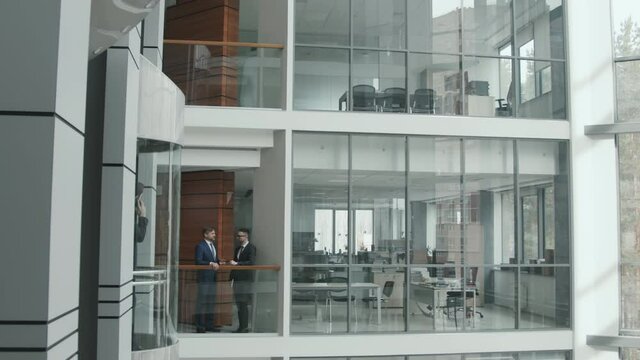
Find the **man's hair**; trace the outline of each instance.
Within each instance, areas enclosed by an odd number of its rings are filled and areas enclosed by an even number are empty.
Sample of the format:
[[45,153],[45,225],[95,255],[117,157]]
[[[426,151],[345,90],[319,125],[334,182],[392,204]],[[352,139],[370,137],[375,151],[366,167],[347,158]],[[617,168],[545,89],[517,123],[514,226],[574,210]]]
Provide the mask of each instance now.
[[214,226],[205,226],[202,230],[202,235],[203,235],[212,231],[215,231],[216,230]]
[[247,234],[248,237],[250,234],[250,232],[248,228],[239,228],[236,233],[241,232],[243,232]]

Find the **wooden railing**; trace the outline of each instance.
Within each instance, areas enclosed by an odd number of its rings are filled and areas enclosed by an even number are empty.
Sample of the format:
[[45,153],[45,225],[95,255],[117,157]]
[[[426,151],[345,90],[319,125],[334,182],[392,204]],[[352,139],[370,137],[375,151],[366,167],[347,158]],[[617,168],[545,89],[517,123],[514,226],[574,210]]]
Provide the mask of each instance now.
[[220,41],[198,40],[189,40],[169,39],[165,39],[163,44],[184,45],[193,45],[216,46],[245,47],[260,48],[284,49],[284,45],[279,44],[267,43],[258,43],[242,42]]

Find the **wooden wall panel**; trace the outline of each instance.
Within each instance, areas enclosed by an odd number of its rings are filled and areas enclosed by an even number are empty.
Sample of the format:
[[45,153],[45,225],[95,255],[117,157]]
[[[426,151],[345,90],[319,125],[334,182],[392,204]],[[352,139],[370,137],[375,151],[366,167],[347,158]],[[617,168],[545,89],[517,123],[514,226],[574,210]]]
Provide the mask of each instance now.
[[[220,258],[226,260],[231,260],[233,256],[235,232],[233,202],[234,190],[234,173],[219,171],[206,171],[204,172],[191,172],[182,174],[180,246],[180,264],[194,264],[195,250],[196,245],[202,240],[202,228],[211,225],[217,229],[216,247]],[[216,325],[231,325],[232,299],[228,277],[228,272],[219,272],[217,277],[218,281],[218,297],[215,309],[216,317]],[[180,323],[193,324],[193,316],[195,309],[195,297],[197,293],[197,283],[194,283],[194,274],[182,274],[181,278],[187,283],[180,287]]]
[[[236,58],[237,52],[237,47],[221,46],[206,46],[211,58],[206,61],[200,61],[198,67],[194,66],[195,55],[192,46],[178,46],[183,50],[171,50],[165,52],[164,71],[187,95],[187,104],[231,106],[238,106],[238,71]],[[235,42],[239,41],[239,0],[197,0],[193,1],[180,1],[165,10],[165,38],[183,40],[202,40]],[[207,69],[202,69],[203,64],[207,64]]]

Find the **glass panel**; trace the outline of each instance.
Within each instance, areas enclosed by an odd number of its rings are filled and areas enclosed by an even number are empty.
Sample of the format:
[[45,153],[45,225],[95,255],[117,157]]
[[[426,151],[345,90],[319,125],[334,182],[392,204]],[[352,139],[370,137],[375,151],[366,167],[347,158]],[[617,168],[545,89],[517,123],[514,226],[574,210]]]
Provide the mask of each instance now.
[[524,247],[523,249],[524,253],[524,259],[530,263],[537,263],[538,259],[541,259],[542,254],[539,251],[539,230],[542,226],[538,218],[538,198],[537,194],[532,195],[521,196],[522,228]]
[[619,62],[615,64],[616,74],[616,90],[617,112],[616,122],[639,122],[638,114],[640,113],[640,103],[638,100],[640,97],[640,88],[638,85],[640,82],[640,61],[630,61],[626,62]]
[[462,81],[465,90],[464,101],[465,115],[478,116],[511,116],[511,111],[514,101],[511,86],[506,87],[506,93],[504,93],[507,76],[510,76],[511,70],[511,60],[505,59],[473,57],[464,57],[463,64],[464,75]]
[[408,8],[408,12],[409,49],[416,51],[430,51],[456,54],[460,52],[460,1],[438,0],[408,0],[407,4]]
[[530,43],[533,48],[535,43],[535,51],[532,50],[530,55],[521,53],[520,56],[533,57],[535,52],[535,57],[548,59],[552,58],[557,59],[564,59],[564,43],[563,4],[563,0],[522,0],[513,2],[514,6],[516,25],[516,44],[519,48],[523,44]]
[[352,93],[352,111],[359,111],[406,112],[406,57],[404,53],[385,51],[353,50],[353,77],[352,82],[354,86]]
[[[470,266],[465,268],[465,281],[467,289],[475,289],[475,299],[468,299],[466,304],[467,318],[468,319],[466,324],[467,330],[475,331],[509,329],[514,329],[516,316],[515,280],[516,268],[504,266],[497,267]],[[457,314],[460,317],[462,313]]]
[[[193,265],[184,265],[179,274],[180,310],[179,316],[180,322],[180,332],[185,333],[197,332],[194,319],[197,315],[205,317],[207,326],[206,333],[231,333],[238,329],[238,321],[236,311],[229,302],[239,294],[247,295],[248,321],[250,332],[255,333],[276,333],[278,324],[278,296],[281,286],[278,282],[278,270],[233,270],[252,272],[251,282],[244,282],[241,287],[235,282],[232,291],[229,279],[229,265],[217,274],[217,287],[215,281],[213,285],[214,289],[204,287],[200,279],[208,270],[192,270]],[[219,327],[213,327],[214,320],[227,317],[229,322]],[[206,292],[213,293],[212,297],[205,299],[201,296]]]
[[132,350],[137,351],[168,346],[177,343],[178,281],[177,275],[178,255],[179,219],[181,179],[181,146],[159,141],[139,139],[137,146],[137,173],[135,195],[134,246],[133,257],[134,281]]
[[345,217],[347,206],[348,180],[348,137],[344,135],[324,135],[297,133],[293,135],[293,172],[292,253],[292,264],[312,264],[345,263],[347,231],[345,225]]
[[[512,67],[513,63],[512,59],[502,58],[499,61],[499,90],[496,111],[496,116],[507,116],[505,117],[513,116],[514,89],[513,80],[513,69]],[[503,47],[500,51],[500,56],[511,56],[512,48],[510,44]]]
[[635,330],[636,334],[638,329],[640,329],[640,266],[636,264],[626,264],[622,263],[620,268],[621,276],[621,313],[622,315],[620,327],[622,333],[626,330]]
[[294,109],[303,110],[340,110],[344,101],[346,105],[349,80],[349,51],[347,50],[301,47],[296,47],[295,61],[294,96],[293,103]]
[[513,207],[502,210],[503,204],[509,201],[503,201],[503,194],[513,192],[514,186],[514,169],[513,140],[464,140],[465,157],[464,190],[464,254],[465,264],[477,265],[490,264],[503,264],[504,253],[509,254],[514,247],[514,243],[503,240],[512,240],[513,236],[503,236],[502,231],[512,229],[514,225]]
[[352,0],[353,12],[353,46],[388,49],[406,49],[406,5],[405,1],[388,0]]
[[171,173],[172,177],[171,188],[170,216],[171,220],[171,237],[169,249],[169,260],[168,289],[169,293],[168,298],[169,304],[168,309],[169,309],[167,329],[168,329],[169,343],[177,343],[178,314],[179,304],[179,260],[181,197],[181,155],[182,147],[178,145],[172,144],[171,163]]
[[502,263],[507,264],[517,264],[515,245],[515,234],[514,195],[514,191],[507,191],[500,192],[501,201],[500,210],[501,224],[500,229],[502,245],[502,254],[501,252]]
[[[355,216],[362,216],[352,221],[351,226],[355,226],[354,231],[362,230],[362,243],[357,243],[352,253],[355,257],[353,263],[404,264],[406,260],[405,225],[405,138],[396,136],[354,136],[352,138],[351,207],[357,212]],[[364,243],[364,232],[366,228],[357,228],[366,224],[368,218],[372,220],[372,239],[370,250]],[[351,241],[358,241],[358,233],[355,237],[351,236]]]
[[297,44],[313,44],[340,45],[349,46],[349,0],[296,0],[295,9],[295,30],[296,28],[295,40]]
[[347,294],[348,272],[346,267],[292,267],[291,297],[291,333],[338,333],[347,331],[347,306],[350,302]]
[[640,143],[640,134],[636,133],[618,135],[618,139],[619,203],[620,209],[619,213],[620,221],[620,262],[624,264],[635,263],[640,263],[640,165],[638,162],[638,158]]
[[141,284],[134,288],[133,350],[143,350],[167,346],[167,317],[168,313],[167,294],[167,277],[170,236],[169,227],[170,220],[171,176],[170,157],[172,144],[151,140],[138,140],[137,173],[135,197],[134,258],[134,281]]
[[518,108],[518,117],[530,118],[557,119],[562,119],[566,117],[565,80],[564,62],[555,62],[524,60],[519,60],[519,64],[520,74],[519,78],[520,92],[520,98]]
[[612,26],[614,34],[614,44],[615,54],[617,57],[630,56],[635,56],[640,55],[640,40],[637,36],[637,28],[640,21],[640,5],[637,1],[621,0],[611,0],[612,18]]
[[568,267],[532,267],[521,267],[520,290],[520,321],[519,328],[523,329],[544,328],[568,328],[570,325],[570,309],[569,305],[570,293],[570,272]]
[[409,307],[409,330],[425,332],[450,332],[462,330],[464,321],[462,315],[458,318],[456,312],[456,305],[450,302],[448,294],[451,290],[460,292],[462,271],[461,267],[445,265],[435,266],[431,265],[422,267],[412,266],[410,270]]
[[408,183],[410,244],[411,252],[410,263],[415,264],[432,264],[459,263],[460,259],[461,210],[460,199],[461,186],[460,151],[460,139],[451,138],[409,137],[409,164]]
[[405,323],[404,316],[406,267],[382,267],[353,267],[351,271],[351,293],[354,297],[351,313],[358,316],[351,316],[351,332],[401,332],[405,330]]
[[280,108],[282,103],[282,50],[239,46],[172,45],[168,43],[165,47],[165,55],[166,61],[163,62],[163,71],[185,94],[186,105],[275,108]]
[[463,32],[463,53],[467,54],[484,55],[497,55],[500,49],[506,44],[510,43],[512,39],[511,29],[512,25],[511,16],[511,1],[507,0],[489,0],[485,1],[467,0],[463,0],[463,17],[464,21]]
[[461,96],[460,57],[456,56],[421,54],[409,54],[409,75],[408,79],[409,87],[409,110],[413,113],[419,113],[449,115],[460,115],[462,111],[461,104],[457,101]]
[[620,359],[623,360],[636,360],[640,359],[640,349],[626,348],[621,348],[620,351]]
[[[518,147],[519,179],[523,225],[521,229],[524,239],[521,256],[521,264],[569,264],[569,222],[568,179],[568,147],[566,142],[554,141],[517,140]],[[549,218],[547,211],[553,212],[553,219]],[[545,247],[551,243],[553,247]],[[547,240],[547,236],[553,237]],[[546,219],[552,220],[547,223]]]

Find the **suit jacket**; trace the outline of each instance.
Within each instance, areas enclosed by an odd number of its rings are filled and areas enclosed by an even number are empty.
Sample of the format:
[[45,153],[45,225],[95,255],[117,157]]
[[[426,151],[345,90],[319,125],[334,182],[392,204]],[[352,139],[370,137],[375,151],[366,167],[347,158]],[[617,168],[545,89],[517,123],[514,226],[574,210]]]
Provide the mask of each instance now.
[[[214,247],[216,250],[216,255],[214,256],[207,242],[203,238],[197,245],[195,251],[195,265],[208,265],[212,262],[219,264],[218,252],[217,248],[214,242]],[[198,281],[203,282],[203,281],[212,282],[216,280],[216,271],[212,270],[204,270],[198,271]]]
[[[250,241],[245,248],[239,256],[238,255],[241,246],[236,247],[234,254],[234,260],[240,265],[255,265],[256,259],[256,247]],[[233,270],[230,275],[230,279],[236,281],[248,281],[253,279],[253,270]]]

